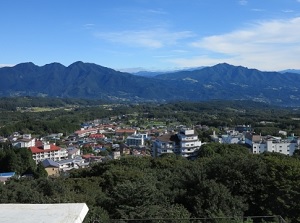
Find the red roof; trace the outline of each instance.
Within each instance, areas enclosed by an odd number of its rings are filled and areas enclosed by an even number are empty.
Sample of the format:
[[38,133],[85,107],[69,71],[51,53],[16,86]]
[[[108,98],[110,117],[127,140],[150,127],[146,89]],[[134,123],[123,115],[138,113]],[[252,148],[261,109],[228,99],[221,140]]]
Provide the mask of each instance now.
[[35,153],[39,153],[53,151],[59,151],[61,148],[55,145],[51,144],[50,147],[50,149],[43,149],[43,146],[38,146],[30,147],[31,152],[34,154]]
[[88,137],[91,138],[105,138],[105,135],[101,134],[92,134]]
[[137,131],[133,129],[118,129],[115,131],[117,134],[124,133],[134,133]]

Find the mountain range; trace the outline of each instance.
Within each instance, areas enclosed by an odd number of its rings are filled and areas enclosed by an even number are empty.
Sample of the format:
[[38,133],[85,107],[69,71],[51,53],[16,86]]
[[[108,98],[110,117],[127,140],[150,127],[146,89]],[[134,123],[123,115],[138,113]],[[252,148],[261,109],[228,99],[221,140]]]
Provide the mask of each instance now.
[[300,106],[300,96],[299,92],[300,74],[289,72],[266,72],[255,69],[251,69],[240,66],[235,66],[224,63],[209,67],[201,67],[198,69],[186,70],[162,73],[148,76],[140,76],[118,71],[92,63],[85,63],[78,61],[66,67],[59,63],[53,63],[42,66],[38,66],[32,63],[22,63],[12,67],[6,67],[0,68],[0,97],[15,96],[35,96],[73,98],[100,99],[119,101],[155,101],[159,102],[181,100],[191,101],[224,100],[247,100],[258,101],[281,106]]

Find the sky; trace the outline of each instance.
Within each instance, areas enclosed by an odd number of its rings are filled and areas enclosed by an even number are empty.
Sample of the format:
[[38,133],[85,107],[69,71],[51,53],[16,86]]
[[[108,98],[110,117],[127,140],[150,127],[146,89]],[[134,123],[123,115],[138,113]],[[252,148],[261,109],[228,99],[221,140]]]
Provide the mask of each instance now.
[[11,66],[25,62],[32,62],[39,66],[55,62],[68,66],[77,61],[92,63],[118,70],[131,72],[141,70],[170,70],[193,67],[212,66],[220,63],[224,63],[267,71],[277,71],[287,69],[300,69],[300,0],[0,0],[0,66]]

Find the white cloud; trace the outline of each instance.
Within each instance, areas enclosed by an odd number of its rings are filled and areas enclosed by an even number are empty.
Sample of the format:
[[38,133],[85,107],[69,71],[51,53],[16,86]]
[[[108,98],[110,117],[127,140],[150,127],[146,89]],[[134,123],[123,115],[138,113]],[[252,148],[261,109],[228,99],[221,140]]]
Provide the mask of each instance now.
[[248,3],[248,1],[246,0],[239,0],[239,4],[242,5],[247,5]]
[[191,37],[193,35],[190,31],[174,32],[168,32],[162,29],[157,29],[155,30],[130,31],[115,32],[109,33],[98,33],[95,35],[99,38],[105,39],[107,41],[123,44],[130,46],[139,47],[154,48],[158,49],[168,45],[175,45],[179,40]]
[[171,61],[178,65],[183,66],[193,66],[212,65],[221,62],[227,62],[236,65],[241,65],[266,70],[277,70],[289,68],[300,68],[300,17],[288,20],[276,20],[259,22],[247,28],[220,35],[211,36],[205,37],[198,41],[192,43],[191,46],[200,49],[203,55],[198,57],[187,59],[176,59]]
[[264,12],[266,10],[258,8],[254,8],[252,9],[251,10],[251,11],[258,12]]
[[83,27],[86,29],[92,29],[95,25],[96,24],[89,23],[88,24],[84,24]]
[[282,12],[287,13],[291,13],[295,11],[293,10],[288,9],[286,10],[282,10]]

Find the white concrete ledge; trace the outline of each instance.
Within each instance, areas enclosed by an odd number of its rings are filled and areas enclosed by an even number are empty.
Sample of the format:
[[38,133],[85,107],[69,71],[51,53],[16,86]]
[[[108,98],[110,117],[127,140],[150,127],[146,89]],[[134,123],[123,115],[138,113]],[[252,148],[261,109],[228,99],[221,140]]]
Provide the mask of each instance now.
[[62,204],[0,204],[0,222],[3,223],[82,223],[89,209],[85,203],[64,203]]

